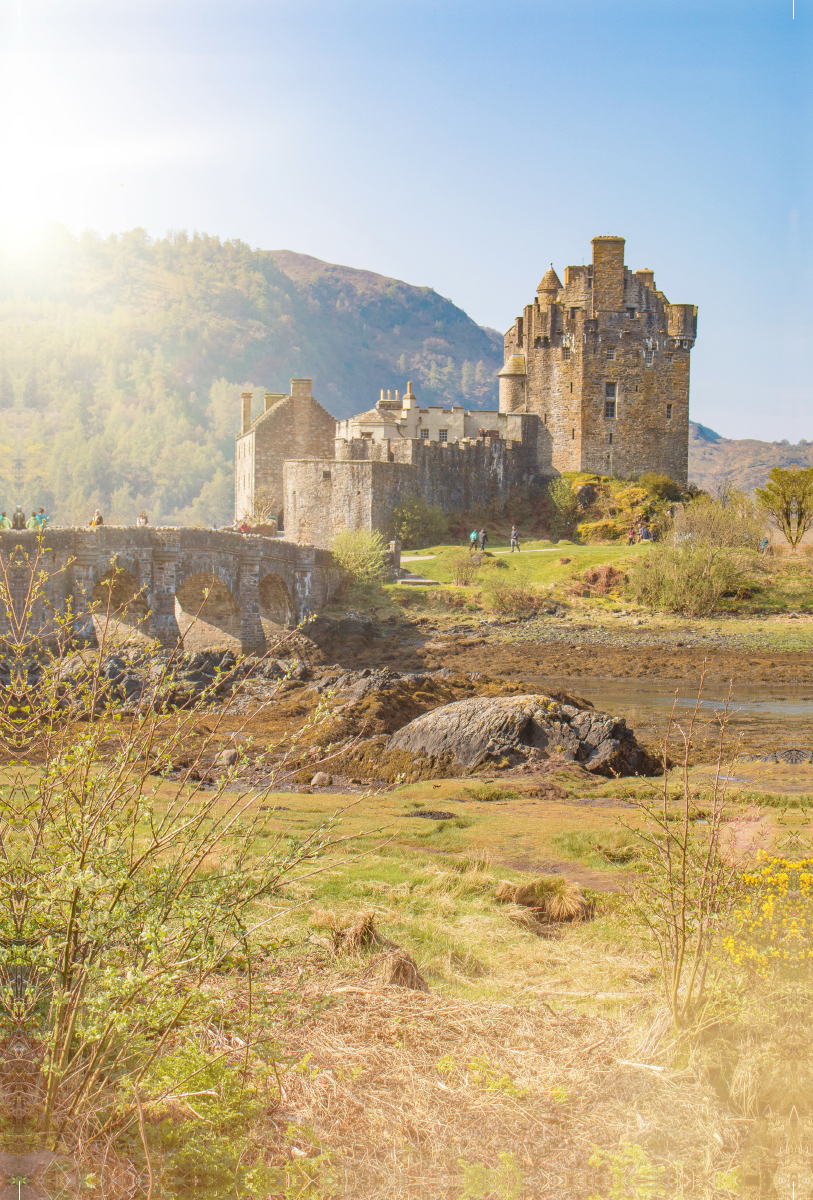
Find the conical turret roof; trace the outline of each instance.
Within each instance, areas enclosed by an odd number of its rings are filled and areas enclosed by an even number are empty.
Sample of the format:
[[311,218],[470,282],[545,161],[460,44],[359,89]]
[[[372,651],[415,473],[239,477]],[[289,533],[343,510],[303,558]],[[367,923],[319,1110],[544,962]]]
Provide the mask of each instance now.
[[518,375],[522,376],[526,375],[526,365],[524,355],[513,355],[508,358],[501,370],[497,373],[498,377],[505,377]]
[[548,292],[557,291],[562,288],[562,284],[556,272],[551,264],[548,270],[545,274],[537,289],[538,292]]

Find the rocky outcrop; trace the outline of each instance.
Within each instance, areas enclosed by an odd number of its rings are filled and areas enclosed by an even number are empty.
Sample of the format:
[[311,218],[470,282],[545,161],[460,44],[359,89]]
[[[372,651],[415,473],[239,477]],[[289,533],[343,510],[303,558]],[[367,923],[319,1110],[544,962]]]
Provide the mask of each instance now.
[[581,710],[544,695],[523,695],[506,697],[484,697],[460,700],[423,714],[393,734],[386,748],[441,761],[451,761],[462,770],[470,771],[490,760],[557,757],[576,762],[592,773],[609,776],[654,773],[658,766],[637,743],[633,733],[623,719],[591,710]]

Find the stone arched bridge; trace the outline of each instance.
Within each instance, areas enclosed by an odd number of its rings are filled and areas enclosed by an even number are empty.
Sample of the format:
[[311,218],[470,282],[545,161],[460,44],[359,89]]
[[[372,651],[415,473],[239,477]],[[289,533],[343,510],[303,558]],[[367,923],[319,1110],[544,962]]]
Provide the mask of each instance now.
[[169,646],[182,640],[186,649],[197,650],[216,645],[261,652],[284,628],[293,626],[308,612],[315,612],[332,596],[342,579],[328,552],[270,537],[184,528],[143,528],[103,526],[93,529],[47,529],[40,542],[34,531],[0,533],[0,555],[7,572],[14,622],[0,610],[0,621],[5,637],[22,620],[31,581],[31,566],[46,574],[41,597],[34,603],[31,620],[35,629],[45,632],[67,616],[78,639],[95,639],[106,622],[109,631],[135,639],[154,638]]

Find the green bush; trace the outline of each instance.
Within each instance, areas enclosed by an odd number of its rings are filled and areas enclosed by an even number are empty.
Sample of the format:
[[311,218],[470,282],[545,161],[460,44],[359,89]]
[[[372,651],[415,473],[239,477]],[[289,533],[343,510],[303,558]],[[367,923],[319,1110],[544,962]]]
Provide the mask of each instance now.
[[729,547],[698,539],[684,540],[668,544],[657,544],[631,569],[629,588],[634,599],[644,605],[689,616],[707,615],[717,606],[724,593],[739,588],[744,581],[747,564],[746,556]]
[[666,474],[652,471],[643,473],[638,481],[652,499],[664,501],[676,502],[681,499],[682,495],[680,486]]
[[392,519],[395,533],[405,549],[412,549],[429,545],[436,545],[444,540],[448,534],[448,519],[441,508],[428,504],[424,498],[418,495],[414,495],[407,498],[393,510]]
[[617,521],[605,519],[596,521],[580,523],[577,527],[577,533],[580,540],[586,543],[598,543],[618,541],[625,533]]
[[380,583],[386,574],[385,555],[385,544],[381,535],[377,531],[359,530],[346,530],[335,536],[331,544],[331,550],[337,563],[345,573],[351,583],[363,587]]

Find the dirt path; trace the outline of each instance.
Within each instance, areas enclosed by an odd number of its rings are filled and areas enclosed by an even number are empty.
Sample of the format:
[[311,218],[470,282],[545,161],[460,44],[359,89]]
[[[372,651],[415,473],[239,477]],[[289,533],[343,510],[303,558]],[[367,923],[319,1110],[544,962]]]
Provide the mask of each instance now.
[[604,871],[588,867],[574,861],[547,855],[537,858],[493,857],[492,862],[509,869],[537,876],[547,874],[556,874],[583,887],[600,892],[616,892],[622,889],[626,877],[625,873]]

